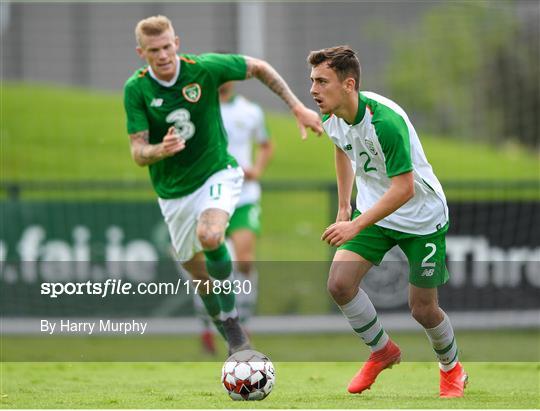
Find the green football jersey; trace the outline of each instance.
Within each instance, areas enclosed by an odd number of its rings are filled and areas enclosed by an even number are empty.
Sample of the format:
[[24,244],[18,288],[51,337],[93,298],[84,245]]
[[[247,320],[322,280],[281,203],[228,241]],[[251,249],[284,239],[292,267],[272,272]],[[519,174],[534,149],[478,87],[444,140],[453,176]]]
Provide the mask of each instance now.
[[219,86],[228,81],[245,79],[247,66],[244,57],[240,55],[208,54],[198,55],[179,55],[180,70],[176,82],[168,87],[162,84],[152,77],[148,67],[137,70],[126,82],[124,88],[124,104],[127,117],[127,125],[128,135],[148,129],[150,144],[160,143],[170,127],[174,126],[180,136],[186,140],[186,146],[184,150],[149,166],[150,177],[154,188],[159,197],[166,199],[183,197],[195,191],[212,175],[229,166],[237,166],[236,160],[227,152],[227,137],[221,118],[218,91]]

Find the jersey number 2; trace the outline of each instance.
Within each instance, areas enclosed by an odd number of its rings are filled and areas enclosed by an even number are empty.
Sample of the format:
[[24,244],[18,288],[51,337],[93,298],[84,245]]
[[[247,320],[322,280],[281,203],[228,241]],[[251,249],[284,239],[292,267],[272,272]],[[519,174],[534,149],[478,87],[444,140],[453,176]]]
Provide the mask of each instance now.
[[422,261],[422,265],[420,265],[424,268],[429,267],[435,267],[436,263],[434,262],[428,262],[428,261],[436,252],[436,245],[432,243],[426,243],[424,248],[431,248],[431,251],[425,257]]
[[366,156],[366,160],[364,163],[363,167],[365,172],[367,173],[371,171],[376,171],[376,168],[372,167],[369,167],[369,165],[371,161],[371,159],[368,153],[364,151],[359,154],[359,157],[361,157],[364,155]]

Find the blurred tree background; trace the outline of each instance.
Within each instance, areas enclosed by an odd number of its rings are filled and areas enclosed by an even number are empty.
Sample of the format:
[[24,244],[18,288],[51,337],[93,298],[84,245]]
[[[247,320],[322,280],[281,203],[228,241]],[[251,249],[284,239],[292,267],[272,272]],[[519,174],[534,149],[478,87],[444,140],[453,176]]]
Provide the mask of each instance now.
[[510,2],[495,2],[484,2],[450,3],[433,8],[423,16],[415,30],[411,28],[392,36],[393,52],[385,74],[392,96],[420,120],[423,128],[435,133],[451,136],[469,136],[498,144],[522,143],[530,147],[538,147],[540,131],[539,119],[540,107],[540,29],[538,13],[519,13]]

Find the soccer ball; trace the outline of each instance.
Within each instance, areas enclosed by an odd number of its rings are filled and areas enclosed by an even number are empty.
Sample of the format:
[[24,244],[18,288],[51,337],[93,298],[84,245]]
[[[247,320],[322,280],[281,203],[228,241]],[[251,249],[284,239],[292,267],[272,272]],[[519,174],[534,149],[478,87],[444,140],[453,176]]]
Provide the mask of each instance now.
[[222,376],[221,380],[224,388],[232,399],[241,401],[244,400],[261,400],[267,397],[271,392],[275,382],[275,375],[274,366],[267,356],[259,352],[252,350],[243,350],[235,353],[228,358],[224,364],[222,370]]

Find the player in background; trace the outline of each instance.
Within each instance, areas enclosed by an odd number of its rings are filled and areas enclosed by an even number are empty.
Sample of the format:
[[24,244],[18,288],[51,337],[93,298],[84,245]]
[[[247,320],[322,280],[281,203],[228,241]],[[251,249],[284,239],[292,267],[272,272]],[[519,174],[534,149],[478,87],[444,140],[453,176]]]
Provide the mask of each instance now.
[[[244,172],[244,182],[239,199],[226,231],[226,236],[232,248],[234,278],[242,282],[249,281],[251,286],[249,293],[240,293],[236,295],[238,311],[241,323],[246,324],[254,313],[257,299],[258,274],[254,263],[256,255],[256,243],[257,237],[260,233],[260,207],[261,189],[259,181],[273,155],[273,144],[269,137],[265,123],[264,112],[258,105],[235,93],[234,82],[228,82],[219,87],[219,93],[222,119],[228,136],[228,151],[238,162]],[[195,299],[198,311],[203,314],[204,329],[201,338],[204,349],[211,354],[216,352],[213,333],[210,322],[202,309],[200,299]],[[253,144],[256,144],[255,155],[255,161],[253,162]]]
[[[426,158],[414,128],[405,112],[393,101],[371,92],[359,92],[361,73],[360,63],[354,51],[346,45],[310,52],[307,60],[311,66],[311,94],[323,115],[323,127],[335,146],[335,161],[339,201],[337,220],[324,231],[321,239],[338,248],[333,260],[328,279],[328,290],[355,332],[368,346],[372,352],[368,360],[348,385],[348,392],[359,393],[370,388],[381,371],[400,361],[401,352],[382,327],[374,307],[368,296],[360,287],[360,283],[371,267],[380,263],[387,252],[397,244],[403,251],[409,260],[409,304],[412,315],[424,328],[439,361],[441,397],[461,397],[468,378],[458,359],[458,349],[452,326],[448,317],[438,304],[437,287],[447,282],[449,276],[445,263],[445,236],[449,225],[447,204],[443,190]],[[357,186],[356,211],[352,214],[350,200],[354,178]]]
[[[140,21],[136,27],[137,53],[148,65],[136,71],[126,82],[124,88],[124,100],[132,157],[138,166],[148,166],[151,180],[179,261],[195,279],[220,281],[231,280],[232,262],[224,241],[225,230],[241,191],[244,173],[235,160],[227,151],[227,140],[220,114],[218,89],[223,83],[255,77],[283,99],[295,116],[303,138],[307,136],[306,126],[318,133],[322,132],[319,116],[304,106],[292,92],[286,83],[270,64],[262,60],[240,55],[205,54],[199,55],[178,54],[180,42],[169,19],[163,16],[153,16]],[[231,353],[251,347],[249,340],[239,324],[234,293],[210,287],[207,294],[204,286],[199,288],[206,310],[226,339]]]

